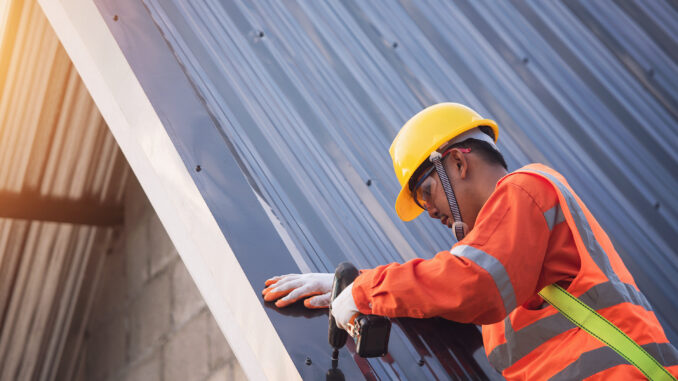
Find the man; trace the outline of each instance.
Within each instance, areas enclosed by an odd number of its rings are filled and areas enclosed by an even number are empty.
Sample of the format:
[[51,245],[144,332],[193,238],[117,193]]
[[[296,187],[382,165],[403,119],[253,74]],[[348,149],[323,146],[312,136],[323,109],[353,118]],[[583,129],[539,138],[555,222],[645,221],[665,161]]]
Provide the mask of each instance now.
[[[454,321],[481,325],[486,353],[492,365],[508,379],[615,379],[644,378],[641,372],[589,333],[578,328],[539,296],[539,291],[553,283],[561,286],[617,326],[673,374],[678,374],[678,352],[668,341],[648,302],[640,291],[603,230],[561,175],[545,166],[534,163],[510,174],[497,146],[498,128],[494,121],[483,118],[470,108],[455,103],[442,103],[425,109],[408,121],[395,138],[390,150],[395,172],[402,187],[395,205],[398,216],[408,222],[424,210],[453,230],[459,242],[450,250],[441,252],[429,260],[415,259],[403,264],[393,263],[365,271],[332,302],[332,312],[340,327],[346,327],[357,313],[399,317],[424,318],[438,316]],[[328,307],[333,274],[290,274],[269,279],[263,292],[265,299],[283,307],[303,298],[307,308]]]

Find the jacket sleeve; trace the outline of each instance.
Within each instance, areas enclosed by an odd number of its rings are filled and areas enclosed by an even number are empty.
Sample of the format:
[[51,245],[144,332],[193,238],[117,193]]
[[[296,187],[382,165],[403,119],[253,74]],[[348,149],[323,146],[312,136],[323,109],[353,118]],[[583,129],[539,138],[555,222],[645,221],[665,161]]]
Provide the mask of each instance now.
[[472,231],[449,251],[438,252],[433,259],[414,259],[403,264],[393,263],[365,271],[355,280],[353,287],[354,300],[361,313],[395,317],[407,317],[422,318],[438,316],[463,323],[488,324],[500,321],[517,306],[523,303],[537,292],[536,288],[548,244],[550,232],[544,216],[543,209],[522,186],[509,182],[502,182],[482,208]]

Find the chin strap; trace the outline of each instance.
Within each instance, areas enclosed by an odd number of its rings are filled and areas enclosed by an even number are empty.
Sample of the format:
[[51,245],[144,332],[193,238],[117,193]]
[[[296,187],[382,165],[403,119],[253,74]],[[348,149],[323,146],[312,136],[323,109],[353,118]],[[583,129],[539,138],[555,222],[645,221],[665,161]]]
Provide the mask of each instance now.
[[458,241],[461,241],[465,235],[465,231],[458,205],[453,189],[442,163],[442,154],[434,150],[430,155],[429,159],[435,166],[436,171],[440,179],[447,198],[450,209],[454,219],[453,230]]

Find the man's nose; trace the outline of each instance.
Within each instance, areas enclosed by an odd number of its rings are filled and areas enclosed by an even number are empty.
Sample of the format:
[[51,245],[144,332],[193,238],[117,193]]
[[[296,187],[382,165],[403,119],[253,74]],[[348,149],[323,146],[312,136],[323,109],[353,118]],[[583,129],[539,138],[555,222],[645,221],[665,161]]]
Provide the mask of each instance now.
[[434,206],[429,203],[427,206],[427,212],[428,212],[430,217],[436,219],[440,218],[439,217],[439,211]]

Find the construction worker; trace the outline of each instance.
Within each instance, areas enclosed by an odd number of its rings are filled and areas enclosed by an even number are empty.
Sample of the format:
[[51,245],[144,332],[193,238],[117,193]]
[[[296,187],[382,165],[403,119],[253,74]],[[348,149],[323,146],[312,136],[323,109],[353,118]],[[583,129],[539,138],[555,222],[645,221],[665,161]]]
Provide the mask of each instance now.
[[[532,164],[510,173],[496,143],[499,131],[495,122],[460,104],[442,103],[424,109],[406,123],[395,138],[390,149],[395,172],[402,188],[394,206],[398,216],[405,221],[412,220],[425,210],[433,218],[452,229],[458,240],[451,250],[440,252],[431,259],[415,259],[402,264],[393,263],[365,271],[332,302],[332,313],[340,327],[345,328],[358,313],[397,317],[425,318],[438,316],[454,321],[481,325],[485,349],[490,363],[508,379],[645,379],[642,372],[584,329],[580,329],[545,301],[537,292],[555,283],[607,319],[657,360],[669,379],[678,373],[678,352],[668,341],[651,307],[623,263],[606,234],[587,208],[559,173],[541,164]],[[286,274],[269,279],[263,292],[265,301],[275,301],[279,308],[303,299],[307,308],[323,308],[329,305],[333,274]]]

